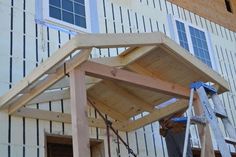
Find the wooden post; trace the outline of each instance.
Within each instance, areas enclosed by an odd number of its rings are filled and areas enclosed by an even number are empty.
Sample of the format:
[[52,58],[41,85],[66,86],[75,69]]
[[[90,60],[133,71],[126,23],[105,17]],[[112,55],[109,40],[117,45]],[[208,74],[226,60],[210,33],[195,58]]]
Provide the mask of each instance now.
[[[215,157],[214,150],[211,137],[209,125],[207,123],[206,126],[204,126],[200,124],[198,126],[199,137],[200,137],[202,147],[201,152],[201,157]],[[200,103],[201,103],[198,97],[197,98],[196,100],[195,98],[194,105],[194,110],[196,115],[202,115],[203,113],[203,111]]]
[[72,127],[73,147],[73,156],[76,157],[90,157],[89,135],[89,129],[87,112],[86,108],[87,104],[87,99],[85,81],[85,72],[77,68],[77,69],[72,70],[70,74],[70,85],[71,105],[71,109]]

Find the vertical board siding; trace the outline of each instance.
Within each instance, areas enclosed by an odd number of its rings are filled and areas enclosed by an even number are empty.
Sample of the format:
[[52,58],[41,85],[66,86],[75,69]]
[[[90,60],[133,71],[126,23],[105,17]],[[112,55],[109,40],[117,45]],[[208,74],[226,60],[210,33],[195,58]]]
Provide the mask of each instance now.
[[[98,0],[97,2],[99,33],[135,33],[161,31],[170,37],[170,30],[167,19],[167,14],[180,19],[208,31],[213,45],[212,49],[218,71],[229,83],[231,91],[220,96],[225,105],[226,110],[232,123],[236,126],[236,33],[180,7],[165,0],[142,0],[130,1],[108,0]],[[57,30],[35,22],[35,1],[17,0],[2,0],[0,3],[0,18],[3,21],[0,26],[1,42],[0,61],[3,66],[0,69],[0,95],[6,92],[13,85],[33,70],[37,66],[44,61],[66,42],[74,36],[63,31]],[[3,112],[0,112],[0,151],[2,156],[11,157],[29,157],[33,156],[40,157],[45,157],[45,133],[50,133],[64,135],[71,135],[71,125],[62,123],[33,119],[12,117]],[[167,153],[165,139],[159,135],[159,123],[155,122],[130,133],[119,132],[119,134],[139,156],[162,157],[168,157]],[[70,100],[61,100],[59,101],[33,105],[30,107],[46,110],[68,113],[70,113]],[[132,156],[113,133],[111,136],[112,155],[120,157]],[[99,57],[116,56],[125,49],[95,49],[92,53],[91,57]],[[90,128],[90,134],[91,138],[104,140],[105,148],[105,152],[107,152],[107,142],[105,130],[96,128]],[[192,145],[199,148],[199,139],[196,127],[191,126]],[[90,107],[89,115],[95,118],[99,117],[95,110]],[[230,144],[229,149],[234,152],[236,151]],[[215,141],[213,146],[217,149]],[[223,126],[220,127],[224,130]]]

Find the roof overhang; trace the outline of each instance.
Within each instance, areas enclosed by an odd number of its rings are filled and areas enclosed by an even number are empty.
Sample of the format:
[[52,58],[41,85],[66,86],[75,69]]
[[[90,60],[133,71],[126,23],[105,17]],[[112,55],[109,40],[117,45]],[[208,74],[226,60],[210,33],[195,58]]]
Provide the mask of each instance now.
[[[86,73],[86,79],[87,95],[96,105],[98,109],[112,118],[117,129],[126,131],[130,131],[138,128],[150,123],[179,112],[183,112],[187,107],[190,92],[189,87],[190,83],[197,81],[210,82],[216,86],[220,94],[229,90],[228,84],[220,75],[204,64],[162,33],[141,33],[139,34],[79,34],[67,43],[41,64],[0,98],[0,108],[5,109],[11,114],[35,118],[65,122],[70,122],[70,114],[65,114],[27,108],[27,105],[70,98],[69,80],[67,74],[76,69],[80,69]],[[89,59],[91,51],[97,48],[127,48],[117,57]],[[98,119],[89,118],[89,122],[91,126],[104,127],[104,124]],[[178,100],[175,103],[163,105],[158,107],[159,104],[163,104],[174,97]],[[145,116],[137,119],[131,118],[145,112]]]

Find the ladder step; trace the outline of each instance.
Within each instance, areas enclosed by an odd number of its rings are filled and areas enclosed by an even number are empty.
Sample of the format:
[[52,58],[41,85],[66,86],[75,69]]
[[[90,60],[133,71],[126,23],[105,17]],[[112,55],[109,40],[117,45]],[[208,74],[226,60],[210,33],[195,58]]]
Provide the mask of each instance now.
[[191,123],[196,124],[196,123],[204,125],[207,123],[207,119],[205,117],[201,116],[192,116],[191,119]]
[[225,137],[225,141],[230,144],[236,145],[236,140],[228,137]]
[[220,118],[228,118],[228,117],[224,111],[222,112],[223,111],[214,110],[215,115]]

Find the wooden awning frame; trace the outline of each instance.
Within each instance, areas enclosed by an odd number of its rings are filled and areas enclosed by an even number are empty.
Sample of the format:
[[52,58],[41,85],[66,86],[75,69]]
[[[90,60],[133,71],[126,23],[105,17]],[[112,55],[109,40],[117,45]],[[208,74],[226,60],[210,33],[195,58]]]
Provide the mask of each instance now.
[[[124,34],[79,34],[67,43],[44,62],[40,65],[5,94],[0,99],[0,109],[5,110],[11,115],[47,120],[51,120],[61,122],[72,123],[73,137],[74,145],[78,146],[81,140],[86,143],[88,142],[88,125],[95,127],[104,128],[105,124],[101,119],[87,118],[86,112],[87,110],[87,97],[86,90],[98,82],[102,79],[127,83],[128,84],[179,98],[177,102],[158,109],[147,105],[139,106],[145,111],[150,112],[145,116],[135,120],[110,110],[96,100],[92,99],[100,110],[114,119],[114,127],[119,130],[124,131],[131,131],[139,128],[143,126],[186,109],[188,105],[187,101],[190,93],[189,89],[180,85],[153,77],[144,72],[139,73],[126,70],[121,68],[133,62],[155,48],[162,47],[169,49],[178,53],[178,58],[183,60],[192,65],[195,71],[200,71],[210,79],[215,85],[219,87],[219,91],[223,92],[229,89],[227,82],[215,72],[209,68],[187,52],[173,41],[160,32],[156,33]],[[24,107],[29,104],[64,99],[71,98],[71,114],[46,111]],[[128,48],[120,56],[107,58],[88,59],[93,48],[118,48],[124,47]],[[70,85],[66,84],[71,89],[57,90],[53,90],[47,91],[48,89],[61,88],[58,82],[69,74]],[[77,153],[86,152],[87,148],[79,145]],[[92,84],[86,87],[86,81]],[[85,80],[86,75],[90,78]],[[70,59],[67,58],[71,55]]]

